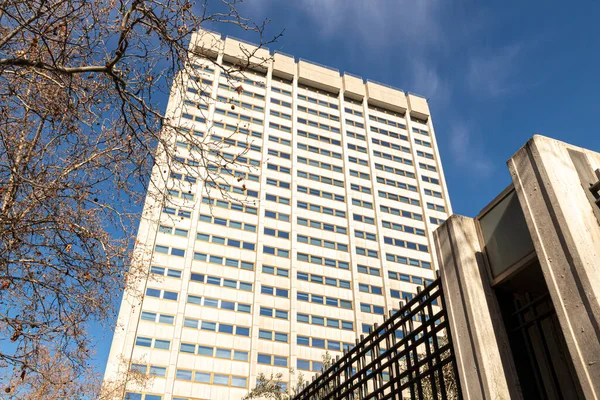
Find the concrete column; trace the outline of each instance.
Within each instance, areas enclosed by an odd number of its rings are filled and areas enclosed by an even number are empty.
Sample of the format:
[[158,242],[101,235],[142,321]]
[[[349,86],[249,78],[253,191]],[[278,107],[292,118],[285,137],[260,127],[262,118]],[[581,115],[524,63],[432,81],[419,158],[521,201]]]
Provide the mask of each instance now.
[[454,214],[434,232],[448,316],[456,356],[463,398],[475,400],[500,399],[521,399],[522,395],[498,304],[490,285],[473,219]]
[[600,222],[598,208],[590,202],[589,184],[596,179],[592,171],[600,167],[600,154],[536,135],[507,162],[514,184],[535,248],[582,390],[586,398],[600,399]]

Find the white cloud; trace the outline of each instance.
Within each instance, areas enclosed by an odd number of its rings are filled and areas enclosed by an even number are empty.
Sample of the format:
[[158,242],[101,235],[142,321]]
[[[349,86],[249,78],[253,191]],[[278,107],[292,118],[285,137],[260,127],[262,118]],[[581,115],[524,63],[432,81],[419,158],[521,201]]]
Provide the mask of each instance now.
[[470,56],[468,61],[467,70],[467,82],[471,90],[476,93],[492,97],[496,97],[510,93],[518,89],[520,86],[517,80],[517,74],[519,67],[519,63],[522,52],[522,44],[512,44],[494,51],[486,50]]
[[448,84],[441,76],[435,67],[422,57],[415,57],[412,62],[412,82],[411,86],[418,94],[426,97],[430,101],[441,103],[449,99],[450,95],[450,88]]
[[450,141],[450,148],[453,160],[457,166],[468,169],[470,173],[482,177],[489,177],[494,171],[494,165],[483,148],[480,143],[474,140],[471,129],[465,124],[458,123],[453,126],[451,130]]

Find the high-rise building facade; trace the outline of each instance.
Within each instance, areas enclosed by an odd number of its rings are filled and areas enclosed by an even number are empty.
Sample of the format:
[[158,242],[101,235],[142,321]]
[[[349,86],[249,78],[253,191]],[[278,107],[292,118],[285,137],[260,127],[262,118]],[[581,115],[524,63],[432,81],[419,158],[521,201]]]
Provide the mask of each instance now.
[[[153,249],[136,260],[149,270],[149,278],[123,299],[104,379],[115,379],[127,368],[137,369],[155,377],[143,392],[130,389],[126,398],[148,400],[239,399],[255,385],[257,374],[282,374],[282,382],[293,386],[301,373],[307,378],[320,369],[325,351],[335,357],[383,317],[434,277],[437,262],[432,255],[432,231],[452,213],[427,102],[422,97],[279,53],[272,55],[247,43],[202,31],[191,40],[197,56],[192,62],[194,72],[187,74],[172,92],[166,115],[185,131],[222,145],[219,157],[236,163],[219,165],[195,162],[195,148],[177,136],[171,141],[178,155],[168,168],[158,165],[154,171],[164,178],[154,186],[166,186],[170,201],[159,204],[157,198],[148,195],[136,247]],[[240,73],[229,72],[250,59],[260,60]],[[205,180],[207,168],[223,177],[221,181]],[[119,360],[135,360],[126,367]]]

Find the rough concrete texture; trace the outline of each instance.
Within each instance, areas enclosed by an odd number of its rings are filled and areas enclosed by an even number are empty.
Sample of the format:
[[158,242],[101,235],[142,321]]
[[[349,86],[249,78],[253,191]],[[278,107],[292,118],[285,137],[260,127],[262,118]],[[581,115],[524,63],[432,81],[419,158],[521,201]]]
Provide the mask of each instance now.
[[438,258],[446,300],[447,310],[456,353],[461,385],[464,398],[476,400],[485,399],[521,399],[522,397],[506,334],[502,326],[502,319],[496,299],[492,291],[482,258],[474,220],[454,214],[434,234],[434,240],[438,249]]
[[589,201],[568,149],[584,153],[591,170],[600,168],[600,154],[541,136],[536,135],[507,162],[535,247],[577,375],[586,398],[600,399],[600,224]]

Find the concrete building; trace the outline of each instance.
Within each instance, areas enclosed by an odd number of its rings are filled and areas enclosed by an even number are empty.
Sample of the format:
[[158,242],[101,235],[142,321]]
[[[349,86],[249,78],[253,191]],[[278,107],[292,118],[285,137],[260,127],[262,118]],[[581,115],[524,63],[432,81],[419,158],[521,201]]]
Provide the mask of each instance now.
[[434,233],[447,309],[464,399],[600,399],[600,154],[541,136],[533,136],[507,163],[513,182],[473,219],[454,214]]
[[[339,355],[373,324],[432,279],[437,268],[432,232],[452,213],[427,102],[424,98],[306,61],[268,51],[240,41],[201,31],[191,41],[193,73],[182,75],[181,85],[174,86],[166,114],[184,130],[211,142],[226,144],[219,149],[222,159],[237,159],[236,165],[197,164],[194,146],[174,134],[170,143],[177,152],[175,160],[158,161],[140,226],[134,261],[149,271],[149,277],[124,295],[104,379],[119,378],[128,367],[156,376],[143,393],[130,387],[126,398],[148,400],[239,399],[254,386],[258,373],[281,373],[283,384],[293,385],[300,372],[307,378],[320,369],[323,354]],[[204,181],[207,170],[221,172],[222,182]],[[170,195],[166,203],[152,194],[166,189]],[[242,73],[230,72],[238,64],[249,65]],[[243,202],[232,201],[227,193],[240,197]]]

